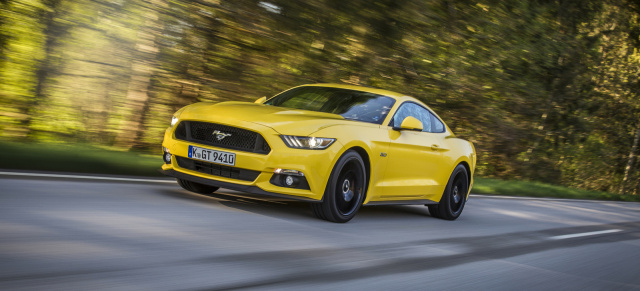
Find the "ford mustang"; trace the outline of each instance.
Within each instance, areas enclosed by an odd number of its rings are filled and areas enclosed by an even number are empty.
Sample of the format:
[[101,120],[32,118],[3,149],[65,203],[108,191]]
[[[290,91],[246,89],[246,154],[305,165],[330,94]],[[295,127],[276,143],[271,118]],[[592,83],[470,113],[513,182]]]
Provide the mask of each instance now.
[[418,204],[427,206],[431,216],[449,220],[457,219],[463,210],[473,184],[476,156],[473,144],[456,136],[435,112],[417,99],[390,91],[350,85],[328,84],[314,84],[295,87],[267,99],[263,97],[252,103],[244,102],[198,103],[186,106],[175,113],[162,143],[164,164],[160,172],[176,178],[179,185],[189,191],[208,195],[221,187],[248,193],[273,196],[310,202],[314,215],[325,220],[342,223],[351,220],[362,205],[401,204]]

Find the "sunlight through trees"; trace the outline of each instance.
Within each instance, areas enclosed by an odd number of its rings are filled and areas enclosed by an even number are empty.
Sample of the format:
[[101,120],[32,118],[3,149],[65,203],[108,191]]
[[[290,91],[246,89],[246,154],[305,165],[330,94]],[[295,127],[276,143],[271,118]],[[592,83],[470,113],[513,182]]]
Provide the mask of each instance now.
[[398,0],[360,1],[316,0],[301,1],[209,0],[185,1],[169,0],[0,0],[0,138],[25,141],[86,142],[150,152],[156,151],[174,110],[198,101],[254,100],[296,85],[321,82],[351,83],[407,93],[431,105],[457,134],[474,142],[479,154],[478,172],[480,176],[543,181],[587,189],[633,194],[640,194],[640,168],[638,140],[640,136],[640,5],[635,1],[506,1]]

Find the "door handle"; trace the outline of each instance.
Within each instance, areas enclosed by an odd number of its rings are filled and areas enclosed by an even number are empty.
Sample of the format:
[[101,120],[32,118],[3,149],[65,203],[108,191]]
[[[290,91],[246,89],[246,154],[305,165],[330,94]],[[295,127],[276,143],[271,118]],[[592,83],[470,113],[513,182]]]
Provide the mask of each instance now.
[[440,149],[439,145],[436,144],[432,144],[431,147],[432,150],[436,151]]

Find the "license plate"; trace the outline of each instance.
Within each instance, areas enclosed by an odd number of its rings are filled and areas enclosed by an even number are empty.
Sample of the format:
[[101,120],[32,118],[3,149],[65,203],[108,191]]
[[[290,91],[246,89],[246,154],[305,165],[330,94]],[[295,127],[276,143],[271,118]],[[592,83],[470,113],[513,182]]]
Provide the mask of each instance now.
[[235,153],[224,152],[215,150],[207,149],[189,145],[189,150],[188,157],[194,159],[206,161],[214,163],[235,166]]

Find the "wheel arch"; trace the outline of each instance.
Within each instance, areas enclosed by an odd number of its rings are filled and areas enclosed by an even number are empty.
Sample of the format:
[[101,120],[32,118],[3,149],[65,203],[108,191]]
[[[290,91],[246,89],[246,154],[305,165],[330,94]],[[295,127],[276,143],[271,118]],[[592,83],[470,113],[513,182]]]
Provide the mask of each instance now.
[[467,183],[468,191],[466,194],[466,195],[467,200],[470,194],[473,180],[472,179],[472,175],[471,168],[468,162],[464,160],[462,160],[456,165],[462,165],[465,169],[467,176]]
[[467,174],[468,185],[471,185],[471,179],[472,179],[471,175],[471,170],[469,165],[466,161],[462,161],[458,164],[460,164],[464,166],[467,173]]

